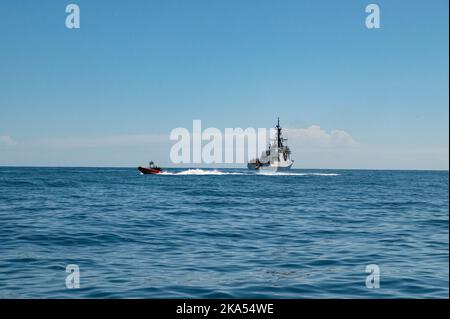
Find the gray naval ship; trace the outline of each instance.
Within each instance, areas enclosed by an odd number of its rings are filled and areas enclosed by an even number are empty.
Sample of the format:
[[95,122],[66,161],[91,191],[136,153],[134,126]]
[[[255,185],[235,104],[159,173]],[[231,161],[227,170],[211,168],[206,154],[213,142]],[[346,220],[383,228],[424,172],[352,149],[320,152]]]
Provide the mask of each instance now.
[[288,146],[283,143],[287,141],[287,139],[282,137],[282,130],[278,117],[278,122],[276,126],[276,135],[274,139],[271,139],[268,150],[263,151],[260,158],[253,159],[249,161],[247,165],[248,169],[253,170],[264,170],[277,172],[278,171],[285,171],[290,169],[294,161],[290,158],[291,152]]

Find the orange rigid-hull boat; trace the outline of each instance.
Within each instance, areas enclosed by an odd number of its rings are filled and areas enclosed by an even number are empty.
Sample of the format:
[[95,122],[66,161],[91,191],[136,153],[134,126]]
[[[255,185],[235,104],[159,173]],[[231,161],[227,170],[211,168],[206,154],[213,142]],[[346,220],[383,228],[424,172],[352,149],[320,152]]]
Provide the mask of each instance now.
[[162,169],[160,168],[152,168],[138,167],[138,169],[141,173],[146,174],[158,174],[162,172]]

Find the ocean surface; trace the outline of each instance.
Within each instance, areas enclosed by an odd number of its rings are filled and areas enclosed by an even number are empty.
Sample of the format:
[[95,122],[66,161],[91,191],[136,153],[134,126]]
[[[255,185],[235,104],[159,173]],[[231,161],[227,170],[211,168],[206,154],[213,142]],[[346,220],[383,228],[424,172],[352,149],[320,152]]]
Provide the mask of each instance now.
[[[260,174],[237,169],[201,170],[174,170],[162,175],[142,175],[134,168],[15,168],[1,167],[0,172],[0,298],[270,298],[449,298],[449,234],[448,171],[294,170],[284,174]],[[67,264],[76,264],[80,270],[80,288],[70,289],[66,288]],[[366,267],[372,263],[379,267],[379,288],[368,288]]]

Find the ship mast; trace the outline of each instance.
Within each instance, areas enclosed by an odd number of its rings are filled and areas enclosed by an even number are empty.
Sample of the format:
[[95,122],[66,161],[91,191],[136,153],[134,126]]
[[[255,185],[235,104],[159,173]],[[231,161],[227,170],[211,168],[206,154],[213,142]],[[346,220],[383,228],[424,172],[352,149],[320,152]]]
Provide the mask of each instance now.
[[282,131],[279,121],[279,116],[278,118],[278,122],[276,126],[277,130],[277,147],[279,148],[283,146],[282,142],[281,133],[281,129]]

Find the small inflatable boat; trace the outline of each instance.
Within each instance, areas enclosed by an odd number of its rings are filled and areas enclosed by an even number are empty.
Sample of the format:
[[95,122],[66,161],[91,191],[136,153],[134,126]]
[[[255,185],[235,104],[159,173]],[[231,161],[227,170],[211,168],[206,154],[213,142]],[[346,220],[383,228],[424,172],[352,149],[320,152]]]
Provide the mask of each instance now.
[[158,174],[162,172],[162,169],[158,168],[152,168],[138,167],[138,169],[141,173],[146,174]]
[[162,172],[162,169],[159,167],[155,166],[154,162],[152,160],[149,164],[149,167],[143,167],[139,166],[138,169],[142,174],[158,174]]

